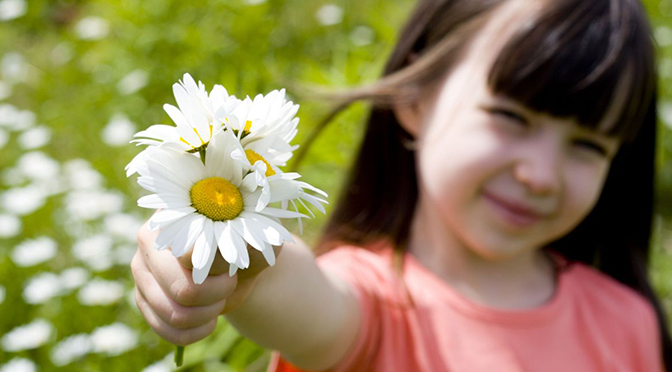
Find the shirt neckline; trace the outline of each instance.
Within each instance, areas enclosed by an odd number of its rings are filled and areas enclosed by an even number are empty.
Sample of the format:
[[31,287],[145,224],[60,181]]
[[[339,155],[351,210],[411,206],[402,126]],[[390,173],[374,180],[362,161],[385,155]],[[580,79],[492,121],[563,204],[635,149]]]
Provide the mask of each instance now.
[[518,327],[535,326],[546,323],[556,317],[562,307],[569,302],[571,279],[569,274],[572,270],[572,265],[567,266],[567,262],[559,253],[551,252],[556,264],[556,287],[553,295],[550,300],[543,304],[529,309],[511,310],[493,308],[477,303],[461,294],[429,269],[425,267],[410,253],[406,251],[404,259],[404,273],[405,280],[413,280],[412,275],[418,275],[423,278],[423,282],[429,281],[434,290],[438,291],[441,297],[453,308],[468,317],[486,322]]

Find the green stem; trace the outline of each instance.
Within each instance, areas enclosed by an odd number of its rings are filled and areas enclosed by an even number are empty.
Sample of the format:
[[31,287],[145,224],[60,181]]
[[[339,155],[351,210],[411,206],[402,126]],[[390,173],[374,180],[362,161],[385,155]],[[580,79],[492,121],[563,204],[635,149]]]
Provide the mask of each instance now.
[[175,363],[177,367],[178,367],[182,366],[184,357],[184,351],[185,347],[183,346],[177,346],[175,351],[174,358]]
[[200,148],[199,151],[199,153],[202,163],[205,164],[205,155],[206,149],[204,148]]

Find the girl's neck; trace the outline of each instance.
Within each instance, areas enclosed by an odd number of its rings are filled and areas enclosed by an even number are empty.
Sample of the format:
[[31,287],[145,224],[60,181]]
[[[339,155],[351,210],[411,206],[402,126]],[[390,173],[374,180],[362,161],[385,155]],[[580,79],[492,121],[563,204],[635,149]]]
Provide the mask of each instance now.
[[421,197],[413,219],[408,251],[424,266],[465,297],[481,305],[499,309],[527,309],[537,307],[549,301],[553,296],[556,287],[555,266],[551,257],[542,250],[535,250],[506,259],[494,261],[480,256],[446,228],[440,216]]

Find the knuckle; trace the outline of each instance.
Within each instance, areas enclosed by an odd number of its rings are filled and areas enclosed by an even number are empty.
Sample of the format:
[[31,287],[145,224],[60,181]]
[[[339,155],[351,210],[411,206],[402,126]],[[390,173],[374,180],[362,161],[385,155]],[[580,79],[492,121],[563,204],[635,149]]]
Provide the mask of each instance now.
[[193,306],[198,304],[199,296],[199,292],[197,288],[186,280],[180,280],[175,282],[171,286],[171,292],[174,293],[174,300],[179,304],[185,306]]
[[193,324],[194,320],[191,313],[188,309],[181,307],[173,307],[171,310],[168,323],[175,328],[180,329],[184,329],[191,328],[192,324]]

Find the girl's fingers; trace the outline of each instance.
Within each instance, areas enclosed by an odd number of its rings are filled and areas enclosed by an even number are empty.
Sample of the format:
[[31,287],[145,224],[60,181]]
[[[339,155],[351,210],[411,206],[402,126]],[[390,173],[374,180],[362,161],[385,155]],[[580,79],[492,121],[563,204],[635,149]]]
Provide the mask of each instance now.
[[172,343],[179,346],[185,346],[196,342],[208,336],[215,330],[217,322],[217,318],[213,319],[201,326],[185,330],[178,329],[171,326],[162,320],[153,310],[136,286],[135,295],[136,304],[144,317],[150,326],[159,336]]
[[184,330],[198,327],[206,324],[211,320],[218,317],[219,313],[223,310],[226,300],[219,301],[211,305],[204,306],[190,307],[182,306],[167,296],[148,270],[138,270],[134,275],[136,284],[136,288],[144,299],[150,306],[153,312],[166,323],[174,328]]
[[158,251],[152,247],[158,232],[151,232],[146,229],[146,225],[142,225],[138,234],[139,252],[145,264],[163,290],[169,297],[182,306],[203,306],[218,303],[227,297],[234,291],[237,281],[237,276],[230,277],[226,274],[209,276],[204,283],[198,285],[193,282],[192,271],[182,266],[169,250]]

